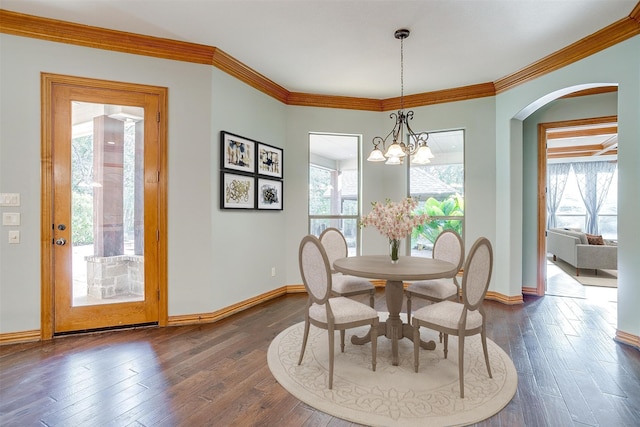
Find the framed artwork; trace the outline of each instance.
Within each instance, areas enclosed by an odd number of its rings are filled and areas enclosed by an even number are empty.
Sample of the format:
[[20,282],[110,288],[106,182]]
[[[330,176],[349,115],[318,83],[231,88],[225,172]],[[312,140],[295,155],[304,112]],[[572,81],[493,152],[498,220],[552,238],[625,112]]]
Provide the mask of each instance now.
[[256,141],[251,140],[225,131],[221,131],[221,168],[223,169],[239,171],[252,174],[255,173],[256,167],[255,155],[256,149]]
[[262,178],[258,178],[256,191],[257,193],[257,208],[263,210],[283,210],[283,181]]
[[262,143],[257,143],[257,152],[258,174],[283,179],[283,150],[279,148]]
[[220,205],[222,209],[255,209],[256,198],[255,197],[255,177],[251,176],[232,173],[222,171],[221,176]]

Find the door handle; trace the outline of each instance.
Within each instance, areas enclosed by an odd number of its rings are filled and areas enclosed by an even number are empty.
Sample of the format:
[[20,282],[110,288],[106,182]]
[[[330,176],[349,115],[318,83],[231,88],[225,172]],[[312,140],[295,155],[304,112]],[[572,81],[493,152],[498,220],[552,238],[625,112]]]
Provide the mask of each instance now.
[[62,246],[66,244],[66,239],[62,238],[60,238],[55,240],[55,244],[59,246]]

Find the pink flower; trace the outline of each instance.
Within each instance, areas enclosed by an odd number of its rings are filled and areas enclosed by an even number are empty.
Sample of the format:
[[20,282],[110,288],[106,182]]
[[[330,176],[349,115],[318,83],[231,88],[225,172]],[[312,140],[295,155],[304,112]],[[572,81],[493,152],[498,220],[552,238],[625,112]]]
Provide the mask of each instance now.
[[381,234],[386,236],[391,240],[399,240],[408,236],[412,232],[413,228],[430,220],[429,216],[425,214],[415,214],[414,212],[418,203],[410,197],[408,197],[397,203],[387,200],[384,204],[377,202],[372,203],[372,211],[367,215],[362,218],[361,224],[363,227],[370,226],[374,226]]

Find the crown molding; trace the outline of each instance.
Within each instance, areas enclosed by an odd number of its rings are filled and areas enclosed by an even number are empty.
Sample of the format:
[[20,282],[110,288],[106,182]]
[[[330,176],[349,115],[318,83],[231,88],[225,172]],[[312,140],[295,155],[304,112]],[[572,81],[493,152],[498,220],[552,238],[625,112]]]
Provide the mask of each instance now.
[[330,108],[337,108],[357,110],[376,111],[382,111],[382,101],[376,99],[340,96],[322,95],[294,92],[290,92],[286,102],[289,105],[317,107]]
[[616,22],[591,35],[584,38],[528,66],[521,70],[495,81],[496,93],[502,93],[514,87],[564,67],[630,38],[640,34],[640,24],[638,6],[636,6],[634,19],[631,15]]
[[[493,96],[496,94],[495,88],[493,83],[490,82],[454,88],[404,96],[404,107],[409,108],[453,102]],[[382,100],[382,111],[387,111],[402,108],[400,97],[396,97]]]
[[[18,13],[0,9],[0,32],[8,34],[101,49],[214,66],[239,80],[287,105],[374,111],[387,111],[401,108],[399,97],[380,100],[376,99],[312,94],[291,92],[222,51],[215,47],[101,28]],[[410,108],[493,96],[563,67],[640,34],[640,1],[627,18],[622,19],[611,25],[514,73],[492,82],[404,96],[404,107]],[[600,92],[586,92],[583,94],[604,93]]]
[[88,47],[167,59],[204,64],[212,64],[215,48],[208,46],[196,44],[95,27],[18,13],[0,9],[0,32],[8,34]]
[[630,18],[636,21],[640,24],[640,0],[629,15]]
[[214,66],[260,91],[276,99],[281,102],[286,103],[290,93],[286,89],[252,69],[236,59],[219,49],[214,47],[215,51],[212,60],[209,64]]

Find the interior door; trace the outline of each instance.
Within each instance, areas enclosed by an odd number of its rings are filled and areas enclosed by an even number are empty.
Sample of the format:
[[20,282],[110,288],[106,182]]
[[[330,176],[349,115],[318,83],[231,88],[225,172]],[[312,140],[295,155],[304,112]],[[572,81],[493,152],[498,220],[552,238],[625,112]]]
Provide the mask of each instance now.
[[51,320],[51,333],[56,334],[142,324],[157,324],[160,320],[160,295],[165,291],[161,263],[160,216],[162,210],[160,176],[163,154],[161,148],[160,114],[163,98],[157,94],[149,94],[134,87],[80,80],[71,83],[50,81],[47,89],[50,103],[48,128],[50,164],[50,215],[43,214],[43,230],[49,226],[48,240],[50,268],[45,271],[51,292],[43,298],[52,302],[49,313],[42,313]]

